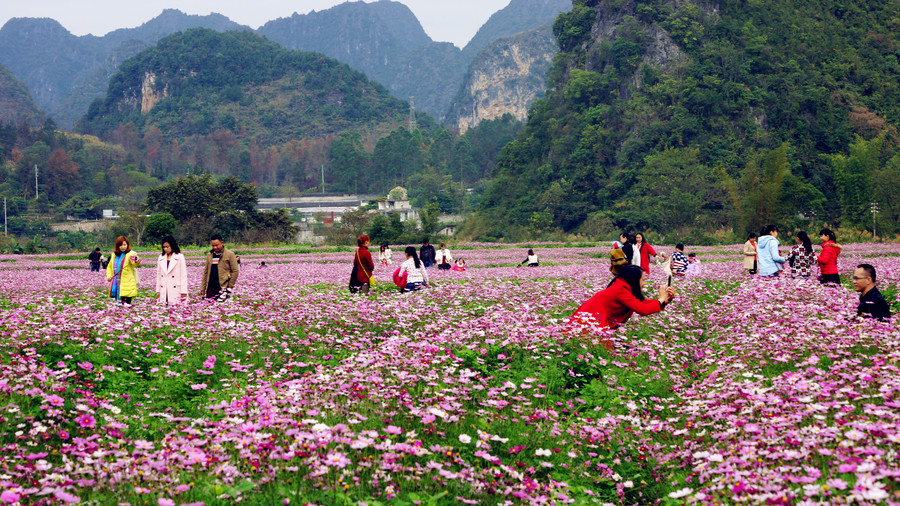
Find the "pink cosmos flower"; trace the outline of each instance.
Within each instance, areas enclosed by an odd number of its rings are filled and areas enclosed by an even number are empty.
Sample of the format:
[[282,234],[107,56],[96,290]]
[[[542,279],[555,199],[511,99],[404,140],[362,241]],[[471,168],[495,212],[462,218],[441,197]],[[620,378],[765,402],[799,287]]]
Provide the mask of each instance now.
[[172,500],[167,498],[159,498],[157,502],[159,506],[174,506],[175,504],[176,503]]
[[45,399],[50,405],[56,407],[60,407],[64,405],[64,399],[56,394],[52,394]]
[[4,503],[14,503],[18,502],[20,498],[20,494],[12,490],[6,490],[0,494],[0,500]]
[[59,437],[64,440],[67,440],[69,437],[69,432],[65,430],[60,430],[58,433]]
[[398,435],[402,433],[402,429],[396,426],[390,425],[383,430],[387,433],[394,435]]
[[94,428],[96,425],[96,420],[92,415],[85,413],[75,419],[75,422],[79,424],[82,428]]
[[847,482],[839,478],[834,478],[826,480],[826,485],[829,487],[840,490],[845,490],[848,486]]
[[191,387],[192,390],[200,390],[208,388],[206,383],[200,383],[198,384],[192,384]]
[[332,467],[343,468],[347,466],[351,461],[343,454],[339,452],[330,452],[326,458],[326,465]]
[[429,414],[424,416],[421,420],[422,423],[428,425],[426,424],[430,424],[434,422],[436,418],[434,415]]
[[57,490],[54,494],[56,498],[63,502],[67,504],[74,504],[80,502],[80,498],[74,495],[61,490]]
[[134,443],[136,448],[140,450],[152,450],[154,447],[153,443],[147,441],[141,440],[136,440]]
[[78,363],[78,366],[83,369],[87,371],[91,371],[93,368],[93,364],[89,362],[80,362],[82,363]]

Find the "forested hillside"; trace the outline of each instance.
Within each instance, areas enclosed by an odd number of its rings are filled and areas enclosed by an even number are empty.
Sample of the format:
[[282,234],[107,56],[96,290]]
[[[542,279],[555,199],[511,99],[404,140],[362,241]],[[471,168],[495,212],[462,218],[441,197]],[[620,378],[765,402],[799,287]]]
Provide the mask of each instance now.
[[501,156],[495,177],[483,201],[476,233],[498,237],[525,230],[536,232],[557,229],[600,235],[622,227],[664,232],[732,228],[738,232],[757,229],[764,221],[798,225],[812,222],[871,227],[870,201],[881,203],[880,226],[896,228],[900,214],[900,160],[896,125],[900,118],[900,39],[900,4],[892,1],[866,0],[857,2],[761,0],[719,3],[618,0],[575,0],[573,10],[560,16],[553,27],[561,49],[550,72],[548,97],[533,105],[527,126]]
[[39,107],[34,103],[26,85],[19,80],[4,66],[0,64],[0,123],[16,124],[22,121],[30,121],[34,123],[41,123],[43,115]]
[[231,21],[218,13],[205,16],[188,15],[174,9],[166,9],[157,17],[137,27],[119,29],[100,37],[91,35],[75,36],[53,19],[41,18],[13,18],[0,28],[0,62],[5,65],[28,86],[35,100],[62,127],[68,129],[83,115],[92,100],[105,94],[109,78],[123,61],[155,43],[161,38],[174,32],[202,26],[220,31],[249,29]]

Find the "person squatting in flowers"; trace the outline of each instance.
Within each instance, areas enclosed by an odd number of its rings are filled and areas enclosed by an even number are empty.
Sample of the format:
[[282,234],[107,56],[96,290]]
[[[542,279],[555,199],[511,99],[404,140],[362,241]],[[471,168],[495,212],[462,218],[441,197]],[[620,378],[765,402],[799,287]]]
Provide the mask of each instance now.
[[610,283],[607,288],[599,292],[586,301],[573,313],[572,318],[576,320],[587,318],[591,318],[602,327],[612,329],[617,328],[629,320],[634,313],[644,316],[656,313],[663,310],[676,296],[676,291],[674,287],[661,285],[659,289],[659,295],[657,299],[647,300],[642,291],[646,281],[646,274],[640,267],[632,265],[625,265],[618,268],[616,276]]
[[418,257],[414,247],[408,246],[405,250],[406,259],[401,265],[398,275],[401,279],[405,278],[406,282],[405,287],[402,291],[416,291],[428,286],[428,274],[423,264]]

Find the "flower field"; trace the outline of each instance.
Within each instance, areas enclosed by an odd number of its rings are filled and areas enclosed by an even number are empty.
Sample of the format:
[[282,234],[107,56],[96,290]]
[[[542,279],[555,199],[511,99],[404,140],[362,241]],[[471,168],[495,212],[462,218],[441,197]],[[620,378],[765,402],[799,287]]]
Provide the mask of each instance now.
[[[468,272],[430,271],[433,287],[421,293],[399,294],[388,282],[388,269],[376,269],[377,285],[370,296],[352,296],[346,290],[353,250],[240,250],[243,266],[233,300],[216,306],[193,296],[187,305],[164,309],[152,300],[153,267],[141,268],[141,295],[130,308],[115,307],[104,295],[105,275],[88,272],[86,260],[74,257],[0,256],[0,502],[7,504],[285,504],[797,504],[900,504],[900,330],[896,322],[853,321],[858,296],[847,287],[830,288],[802,279],[757,280],[741,270],[740,246],[692,248],[702,260],[703,274],[676,282],[679,297],[661,314],[635,318],[615,333],[572,327],[565,320],[580,303],[609,283],[607,248],[539,246],[540,268],[514,268],[526,249],[472,245],[453,253],[469,262]],[[900,306],[900,246],[846,245],[838,263],[846,283],[856,263],[871,262],[878,270],[878,285],[895,312]],[[203,258],[188,251],[189,279],[196,293]],[[651,275],[649,293],[665,280],[658,268]]]

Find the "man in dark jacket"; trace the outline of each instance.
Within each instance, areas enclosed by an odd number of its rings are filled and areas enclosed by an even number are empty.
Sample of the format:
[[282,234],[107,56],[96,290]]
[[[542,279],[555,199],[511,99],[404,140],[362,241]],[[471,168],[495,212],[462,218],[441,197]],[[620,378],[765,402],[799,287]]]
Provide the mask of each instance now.
[[92,272],[99,272],[101,264],[102,256],[100,248],[95,248],[95,250],[89,254],[90,270]]
[[860,293],[860,302],[856,312],[858,317],[874,318],[883,321],[891,317],[890,307],[876,286],[876,282],[877,276],[875,268],[869,264],[859,264],[852,277],[853,284],[856,291]]
[[236,255],[231,251],[224,248],[225,244],[221,236],[217,234],[212,236],[210,241],[211,249],[206,258],[206,262],[200,288],[202,297],[222,302],[228,299],[231,295],[239,273],[239,269]]
[[420,249],[420,259],[425,267],[428,268],[433,266],[435,262],[436,256],[436,252],[434,247],[429,244],[428,238],[424,239],[422,247]]

